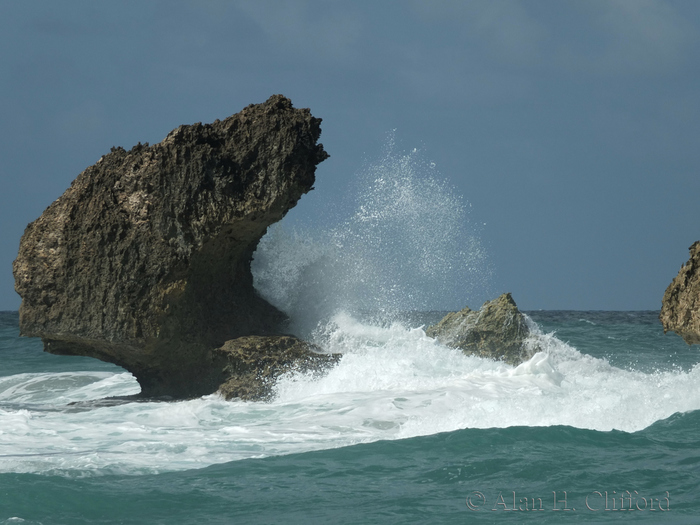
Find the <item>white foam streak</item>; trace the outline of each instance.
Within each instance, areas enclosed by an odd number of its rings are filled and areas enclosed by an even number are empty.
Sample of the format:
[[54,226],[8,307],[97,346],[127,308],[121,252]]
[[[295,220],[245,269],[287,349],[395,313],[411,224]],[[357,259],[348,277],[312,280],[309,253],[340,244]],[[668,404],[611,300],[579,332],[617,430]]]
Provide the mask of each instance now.
[[345,353],[339,364],[323,377],[292,373],[278,381],[277,398],[271,403],[227,402],[216,396],[181,402],[132,402],[109,406],[84,402],[110,395],[129,395],[139,389],[130,374],[89,373],[29,374],[0,378],[0,472],[53,472],[74,475],[89,473],[142,473],[195,468],[239,459],[339,447],[357,443],[405,438],[465,428],[566,425],[587,429],[636,431],[678,412],[700,409],[700,395],[696,387],[700,374],[698,366],[688,372],[661,372],[649,374],[612,367],[607,361],[584,355],[550,335],[535,335],[546,350],[516,368],[498,362],[472,357],[442,346],[426,336],[421,328],[409,328],[396,324],[385,328],[360,322],[346,314],[338,314],[318,336],[329,349]]

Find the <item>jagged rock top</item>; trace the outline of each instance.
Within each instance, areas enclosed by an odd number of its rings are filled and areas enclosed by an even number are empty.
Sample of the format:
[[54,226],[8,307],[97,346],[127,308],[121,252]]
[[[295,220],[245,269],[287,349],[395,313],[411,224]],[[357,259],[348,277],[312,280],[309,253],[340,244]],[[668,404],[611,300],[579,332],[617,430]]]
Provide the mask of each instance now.
[[447,346],[460,349],[467,354],[504,361],[512,365],[517,365],[533,356],[540,349],[527,343],[530,332],[524,316],[519,310],[510,293],[506,293],[493,300],[485,302],[477,312],[467,307],[460,311],[448,313],[440,322],[426,329],[426,335],[433,337]]
[[667,289],[663,297],[660,318],[664,328],[664,332],[673,331],[682,337],[689,345],[700,344],[700,240],[689,248],[690,258],[681,268],[679,272]]

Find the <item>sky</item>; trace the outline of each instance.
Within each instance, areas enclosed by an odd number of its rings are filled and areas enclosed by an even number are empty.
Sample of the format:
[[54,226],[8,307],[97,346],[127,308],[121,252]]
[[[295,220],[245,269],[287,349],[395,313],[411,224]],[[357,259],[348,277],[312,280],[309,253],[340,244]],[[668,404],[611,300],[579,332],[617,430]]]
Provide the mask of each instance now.
[[473,0],[389,1],[284,0],[218,1],[144,0],[119,2],[7,0],[0,3],[0,264],[0,311],[19,308],[11,268],[24,228],[68,188],[74,178],[113,147],[160,141],[177,125],[221,119],[279,92],[291,98],[295,107],[306,107],[323,120],[321,141],[332,157],[318,167],[316,188],[289,214],[299,221],[322,221],[320,203],[344,192],[364,165],[381,155],[389,132],[406,152],[416,148],[467,203],[492,269],[488,293],[511,292],[520,309],[657,310],[668,285],[688,257],[688,247],[700,237],[700,67],[700,2],[693,0]]

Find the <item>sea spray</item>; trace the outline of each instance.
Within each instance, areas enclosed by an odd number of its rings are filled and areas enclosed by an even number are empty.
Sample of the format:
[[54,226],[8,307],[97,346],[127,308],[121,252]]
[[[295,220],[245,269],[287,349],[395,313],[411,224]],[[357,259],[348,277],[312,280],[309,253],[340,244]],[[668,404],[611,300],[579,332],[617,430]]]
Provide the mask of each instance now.
[[426,161],[421,151],[399,152],[391,134],[381,159],[368,165],[359,173],[349,199],[350,205],[338,204],[337,210],[353,210],[345,217],[320,218],[317,224],[336,224],[331,227],[290,229],[283,223],[274,226],[259,244],[252,266],[256,287],[265,298],[291,316],[294,331],[304,336],[341,309],[355,315],[373,313],[377,322],[391,321],[399,311],[460,309],[475,296],[483,294],[491,275],[489,262],[479,237],[479,230],[469,218],[469,206],[441,177],[434,163]]

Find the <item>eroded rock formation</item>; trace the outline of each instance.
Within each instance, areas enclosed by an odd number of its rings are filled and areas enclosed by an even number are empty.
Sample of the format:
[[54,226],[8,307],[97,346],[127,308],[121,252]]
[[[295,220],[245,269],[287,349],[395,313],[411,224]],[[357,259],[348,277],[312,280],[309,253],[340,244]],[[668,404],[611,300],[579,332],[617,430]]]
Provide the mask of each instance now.
[[291,336],[268,337],[254,336],[247,336],[228,341],[220,348],[215,351],[216,358],[224,360],[222,369],[226,379],[218,391],[227,399],[238,398],[244,400],[264,400],[270,397],[272,387],[279,376],[287,372],[319,372],[338,362],[341,354],[324,354],[320,348]]
[[[189,397],[213,392],[226,380],[231,360],[221,358],[221,348],[231,350],[227,341],[247,336],[281,335],[284,315],[256,294],[250,269],[252,254],[269,225],[281,219],[314,184],[316,165],[329,156],[318,142],[321,121],[305,109],[294,109],[290,101],[278,94],[262,104],[248,106],[238,114],[214,123],[179,126],[157,145],[140,144],[128,151],[117,147],[79,175],[68,190],[26,228],[13,269],[17,292],[21,295],[20,326],[22,335],[42,338],[48,353],[91,356],[120,365],[135,375],[145,396]],[[305,349],[312,360],[316,353]]]
[[447,346],[463,350],[466,354],[501,360],[512,365],[517,365],[530,358],[539,350],[527,341],[530,332],[524,316],[518,309],[509,292],[491,301],[487,301],[477,312],[467,307],[460,311],[447,314],[440,322],[426,329],[426,334],[436,339]]
[[678,274],[667,288],[663,297],[660,318],[664,328],[664,332],[673,331],[682,337],[689,345],[700,344],[700,240],[690,247],[690,259],[681,268]]

